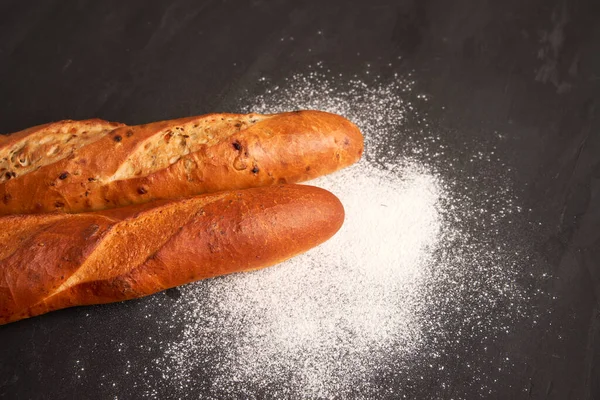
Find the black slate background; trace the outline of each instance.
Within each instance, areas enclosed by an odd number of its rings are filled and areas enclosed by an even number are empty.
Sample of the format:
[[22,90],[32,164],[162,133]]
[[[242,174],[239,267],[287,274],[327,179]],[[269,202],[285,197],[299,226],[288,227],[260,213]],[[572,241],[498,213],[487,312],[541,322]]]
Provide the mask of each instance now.
[[[373,71],[384,70],[389,62],[399,72],[413,71],[419,90],[430,95],[429,120],[459,135],[479,135],[482,141],[495,130],[504,132],[510,145],[501,155],[512,168],[511,178],[521,191],[525,207],[534,209],[531,218],[544,224],[529,236],[535,248],[536,273],[547,272],[552,276],[540,288],[558,299],[552,303],[540,296],[537,308],[553,308],[535,327],[522,324],[494,347],[499,359],[509,354],[516,362],[514,370],[499,372],[495,398],[600,399],[600,3],[594,0],[449,1],[435,0],[297,2],[293,1],[31,1],[3,0],[0,4],[0,132],[11,132],[52,120],[97,117],[133,124],[209,112],[236,111],[239,94],[256,89],[259,76],[270,76],[274,83],[319,61],[344,72],[361,73],[369,62]],[[159,334],[158,323],[169,319],[170,296],[156,306],[144,300],[99,307],[66,310],[0,327],[0,398],[138,398],[134,385],[158,351],[146,337]],[[474,398],[476,394],[464,369],[458,364],[449,390],[440,391],[435,373],[425,376],[422,386],[406,388],[407,396],[417,398]],[[479,357],[464,347],[461,358],[477,366]],[[84,369],[82,379],[76,376],[77,359]],[[404,388],[404,382],[389,382],[390,386]],[[168,387],[158,397],[170,397]]]

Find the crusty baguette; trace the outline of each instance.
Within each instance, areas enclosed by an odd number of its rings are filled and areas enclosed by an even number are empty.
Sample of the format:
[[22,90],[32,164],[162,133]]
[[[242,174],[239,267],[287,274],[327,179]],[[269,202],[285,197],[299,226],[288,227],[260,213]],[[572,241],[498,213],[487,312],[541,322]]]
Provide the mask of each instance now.
[[88,144],[92,143],[123,124],[95,119],[79,121],[66,120],[33,127],[24,130],[10,135],[0,135],[0,183],[19,177],[51,163],[61,160],[69,156],[77,149]]
[[67,307],[113,302],[145,296],[168,288],[209,277],[260,268],[275,264],[317,245],[331,237],[342,225],[344,217],[343,207],[334,195],[322,189],[301,185],[278,185],[273,187],[255,188],[204,195],[181,200],[167,200],[97,212],[74,214],[61,213],[7,216],[0,218],[0,324],[6,323]]
[[196,195],[204,193],[305,181],[338,170],[359,160],[363,150],[363,138],[357,127],[341,116],[317,111],[299,111],[272,115],[246,114],[213,114],[136,126],[123,126],[94,142],[73,151],[70,156],[49,164],[0,184],[0,215],[20,213],[38,213],[58,210],[71,213],[106,209],[156,200]]

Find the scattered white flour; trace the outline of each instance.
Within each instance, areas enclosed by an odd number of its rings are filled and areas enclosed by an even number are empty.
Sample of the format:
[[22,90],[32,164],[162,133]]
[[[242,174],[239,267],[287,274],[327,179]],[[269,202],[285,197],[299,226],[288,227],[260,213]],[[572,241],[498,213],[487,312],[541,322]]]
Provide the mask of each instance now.
[[418,350],[423,343],[422,319],[426,317],[427,304],[422,301],[422,286],[426,282],[440,236],[441,220],[437,207],[442,191],[436,178],[420,168],[411,166],[399,171],[381,171],[363,162],[334,175],[311,182],[338,194],[345,207],[347,219],[340,232],[323,245],[276,267],[249,274],[239,274],[186,287],[185,299],[192,302],[179,309],[177,317],[185,322],[182,340],[169,346],[167,356],[172,367],[170,378],[194,384],[195,368],[208,351],[219,351],[219,357],[203,373],[209,374],[215,394],[236,386],[250,397],[249,388],[264,390],[269,384],[280,389],[287,398],[292,394],[312,397],[332,397],[366,384],[381,364],[391,355],[403,357]]
[[[148,397],[161,397],[162,390],[183,397],[199,393],[212,398],[397,398],[426,392],[417,387],[429,373],[436,377],[426,389],[442,398],[447,396],[453,367],[461,363],[459,349],[468,348],[483,355],[496,336],[507,334],[512,324],[526,313],[524,289],[515,282],[523,261],[514,240],[507,239],[514,216],[520,212],[506,183],[483,180],[481,165],[496,162],[489,152],[448,148],[440,134],[430,134],[427,119],[416,111],[428,98],[411,93],[414,82],[396,77],[366,81],[347,79],[319,68],[307,74],[294,75],[277,87],[265,80],[265,94],[247,99],[245,111],[274,112],[297,109],[319,109],[344,115],[359,125],[366,138],[366,155],[359,164],[309,183],[331,190],[340,198],[346,210],[346,222],[338,234],[323,245],[278,266],[260,271],[203,281],[182,288],[183,297],[175,303],[174,326],[183,328],[175,341],[164,343],[163,354],[154,364],[163,379],[149,383]],[[482,394],[490,394],[493,389],[485,374],[474,370],[469,379]],[[456,171],[446,160],[461,162],[461,151],[469,151],[467,165]],[[471,366],[461,365],[462,374]]]

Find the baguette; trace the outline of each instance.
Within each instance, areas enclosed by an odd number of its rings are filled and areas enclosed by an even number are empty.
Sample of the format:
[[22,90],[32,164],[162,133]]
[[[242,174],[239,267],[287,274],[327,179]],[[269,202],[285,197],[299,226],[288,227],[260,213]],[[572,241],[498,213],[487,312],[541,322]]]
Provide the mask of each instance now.
[[33,170],[10,179],[0,185],[0,215],[39,213],[53,211],[73,213],[107,209],[157,200],[191,196],[210,192],[300,182],[333,172],[357,161],[363,152],[363,138],[357,127],[341,116],[317,111],[299,111],[272,115],[246,114],[213,114],[136,126],[122,126],[93,142],[73,150],[63,159],[42,162]]
[[225,274],[262,268],[277,263],[311,248],[330,238],[343,225],[344,208],[334,195],[320,188],[301,185],[278,185],[273,187],[254,188],[203,195],[181,200],[169,200],[89,213],[71,214],[59,213],[32,215],[13,215],[0,218],[0,324],[6,323],[68,307],[121,301],[140,297],[197,280]]

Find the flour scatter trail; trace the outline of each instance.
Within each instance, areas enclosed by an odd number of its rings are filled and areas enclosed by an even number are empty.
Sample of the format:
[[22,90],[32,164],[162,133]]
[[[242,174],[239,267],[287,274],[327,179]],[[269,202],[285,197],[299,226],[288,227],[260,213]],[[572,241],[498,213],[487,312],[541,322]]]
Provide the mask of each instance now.
[[[154,385],[165,385],[181,394],[199,392],[218,398],[397,398],[403,395],[431,394],[432,384],[440,397],[448,392],[454,366],[461,365],[458,349],[468,344],[485,357],[485,347],[509,332],[512,324],[528,316],[528,291],[517,283],[526,259],[527,248],[514,245],[522,239],[514,232],[522,213],[508,183],[499,178],[484,196],[476,196],[467,183],[478,180],[477,171],[496,168],[486,146],[455,150],[445,143],[443,130],[436,130],[418,110],[426,106],[427,96],[414,93],[415,82],[409,77],[372,78],[368,81],[355,78],[346,79],[319,66],[306,73],[294,75],[276,85],[263,78],[263,94],[245,99],[243,111],[272,113],[296,109],[317,109],[342,114],[357,124],[366,136],[365,159],[352,167],[310,183],[333,191],[345,206],[347,219],[339,234],[321,246],[271,269],[202,281],[185,287],[172,317],[184,328],[177,340],[167,343],[155,366],[163,379]],[[473,377],[468,381],[482,394],[492,393],[495,384],[485,372],[459,367]],[[460,158],[463,151],[475,154],[472,170],[454,172],[443,161]],[[147,394],[151,397],[157,391],[150,388]]]

